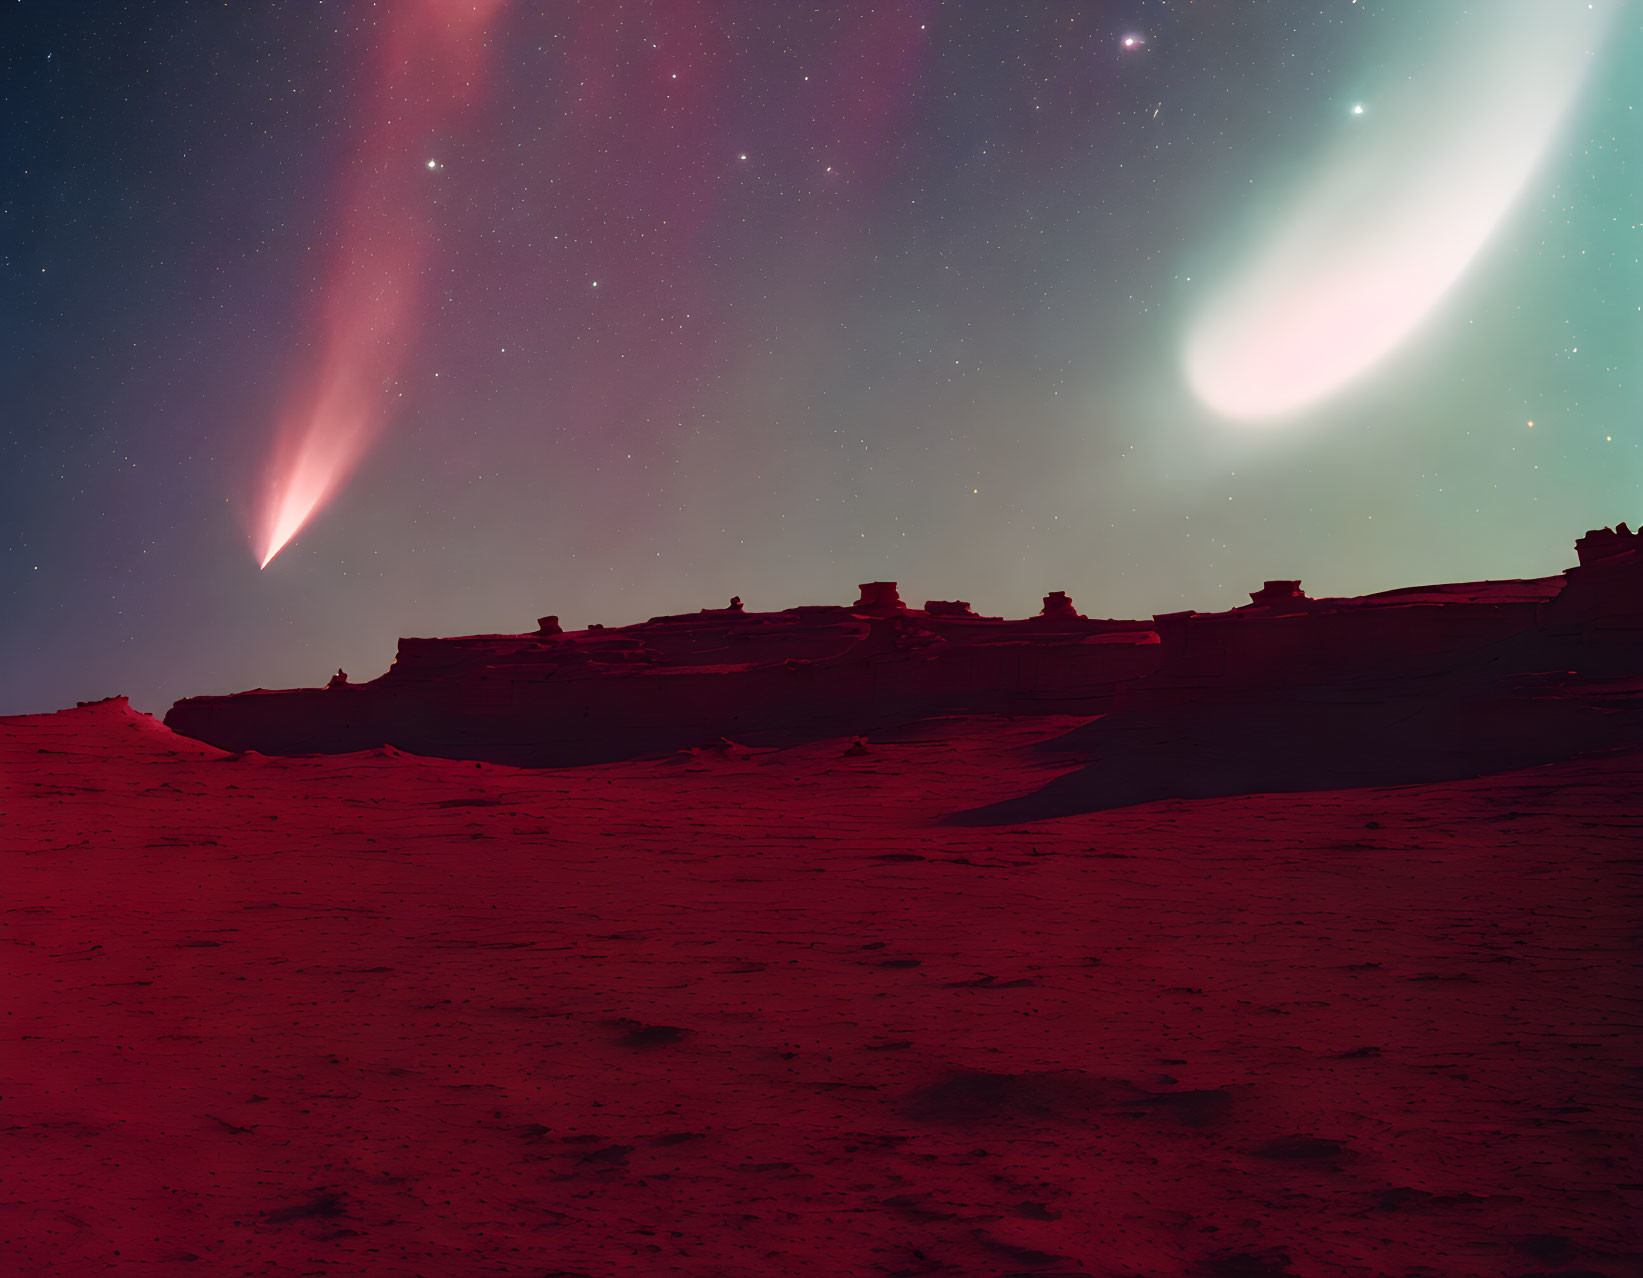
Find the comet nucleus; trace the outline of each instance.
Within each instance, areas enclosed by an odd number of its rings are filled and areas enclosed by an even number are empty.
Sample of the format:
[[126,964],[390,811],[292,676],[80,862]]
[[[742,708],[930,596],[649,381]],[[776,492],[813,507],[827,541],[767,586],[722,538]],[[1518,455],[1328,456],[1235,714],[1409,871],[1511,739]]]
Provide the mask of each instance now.
[[351,474],[388,420],[389,386],[400,371],[420,324],[420,282],[431,239],[427,198],[420,184],[443,166],[437,159],[415,160],[413,151],[430,135],[456,121],[480,94],[488,53],[487,37],[507,0],[477,0],[459,5],[442,0],[396,0],[384,7],[383,24],[362,101],[365,117],[360,143],[347,171],[335,250],[314,325],[316,357],[297,379],[288,407],[278,423],[254,539],[259,566],[265,568]]
[[1618,4],[1613,0],[1561,10],[1553,23],[1539,0],[1502,0],[1466,18],[1428,63],[1386,85],[1372,117],[1356,113],[1351,135],[1278,219],[1276,229],[1218,289],[1189,325],[1184,345],[1185,374],[1194,391],[1210,408],[1235,421],[1258,423],[1294,414],[1342,389],[1399,347],[1429,316],[1505,219],[1558,137]]

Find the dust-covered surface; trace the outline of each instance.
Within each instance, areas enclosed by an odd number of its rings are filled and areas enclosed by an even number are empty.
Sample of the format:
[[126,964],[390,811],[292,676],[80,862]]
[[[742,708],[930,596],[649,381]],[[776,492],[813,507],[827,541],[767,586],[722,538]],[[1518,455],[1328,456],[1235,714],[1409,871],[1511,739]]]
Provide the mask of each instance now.
[[294,760],[232,755],[173,734],[118,701],[0,723],[6,1029],[0,1253],[8,1274],[909,1275],[1632,1275],[1640,1270],[1638,897],[1643,753],[1632,751],[1439,785],[1159,802],[1015,824],[952,825],[952,815],[1033,792],[1083,761],[1028,748],[1078,726],[1069,719],[949,721],[855,748],[847,739],[766,752],[731,746],[659,760],[540,772],[379,752]]

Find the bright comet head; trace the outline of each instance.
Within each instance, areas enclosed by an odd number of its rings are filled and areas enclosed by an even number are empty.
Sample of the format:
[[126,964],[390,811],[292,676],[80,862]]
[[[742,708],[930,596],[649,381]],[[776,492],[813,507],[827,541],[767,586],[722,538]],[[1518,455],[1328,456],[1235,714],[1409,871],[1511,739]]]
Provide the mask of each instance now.
[[1579,20],[1548,27],[1537,0],[1501,0],[1457,29],[1457,41],[1378,107],[1375,131],[1352,130],[1287,210],[1280,210],[1264,243],[1211,294],[1188,328],[1183,347],[1185,378],[1206,405],[1235,422],[1262,423],[1293,415],[1337,393],[1406,342],[1465,272],[1510,212],[1561,131],[1616,2],[1599,2]]
[[[387,422],[394,398],[388,392],[406,361],[420,324],[420,284],[434,242],[424,182],[410,165],[426,143],[459,120],[477,97],[485,80],[489,30],[507,0],[395,0],[364,97],[366,113],[351,167],[339,237],[316,308],[314,354],[294,381],[289,404],[277,423],[252,546],[260,568],[265,568],[347,480]],[[426,172],[443,167],[436,156],[420,161]]]

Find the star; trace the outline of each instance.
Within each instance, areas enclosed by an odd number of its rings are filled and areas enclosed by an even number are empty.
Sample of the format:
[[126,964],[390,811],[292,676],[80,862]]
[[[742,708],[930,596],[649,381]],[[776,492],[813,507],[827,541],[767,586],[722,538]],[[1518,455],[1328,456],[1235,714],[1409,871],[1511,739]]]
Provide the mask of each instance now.
[[429,159],[426,163],[426,168],[430,170],[435,170],[438,166],[438,162],[433,159]]

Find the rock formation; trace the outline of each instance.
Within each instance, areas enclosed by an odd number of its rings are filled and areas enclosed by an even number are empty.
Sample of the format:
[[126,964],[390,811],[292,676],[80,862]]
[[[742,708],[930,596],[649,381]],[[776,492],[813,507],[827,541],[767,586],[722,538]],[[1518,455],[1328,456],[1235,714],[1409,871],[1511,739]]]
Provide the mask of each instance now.
[[1554,577],[1413,587],[1353,598],[1309,598],[1295,581],[1268,581],[1241,607],[1218,613],[1176,612],[1145,621],[1086,618],[1063,592],[1051,592],[1038,615],[1021,621],[978,616],[965,601],[930,601],[921,611],[907,608],[895,582],[864,582],[856,602],[751,613],[740,603],[618,627],[563,632],[555,616],[542,617],[532,634],[402,639],[389,672],[364,684],[335,677],[327,687],[188,698],[165,716],[169,727],[224,748],[276,754],[331,753],[388,745],[420,754],[547,766],[615,759],[731,738],[746,741],[863,735],[930,716],[964,714],[1135,715],[1141,708],[1289,697],[1351,686],[1386,705],[1436,689],[1505,692],[1549,670],[1606,678],[1643,674],[1643,539],[1623,525],[1590,532],[1577,543],[1580,565]]

